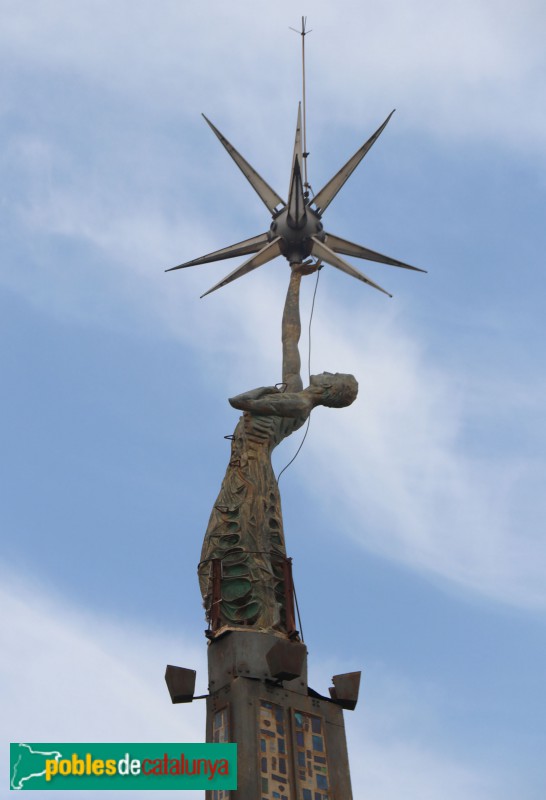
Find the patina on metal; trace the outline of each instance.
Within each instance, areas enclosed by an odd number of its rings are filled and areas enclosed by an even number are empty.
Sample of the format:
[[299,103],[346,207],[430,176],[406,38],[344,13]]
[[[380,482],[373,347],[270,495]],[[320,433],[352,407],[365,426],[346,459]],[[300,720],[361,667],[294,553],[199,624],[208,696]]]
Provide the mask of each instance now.
[[314,408],[320,405],[335,408],[349,406],[357,397],[358,385],[353,375],[325,373],[311,376],[309,387],[304,388],[300,373],[301,361],[298,346],[301,331],[299,296],[302,274],[311,272],[315,267],[293,264],[284,309],[282,327],[283,363],[281,388],[274,386],[257,388],[229,399],[230,404],[243,412],[231,440],[231,456],[220,492],[215,502],[205,536],[199,568],[199,579],[207,615],[213,635],[231,627],[250,626],[263,631],[276,630],[291,635],[295,635],[289,570],[287,564],[280,495],[271,461],[272,451],[280,442],[303,426]]

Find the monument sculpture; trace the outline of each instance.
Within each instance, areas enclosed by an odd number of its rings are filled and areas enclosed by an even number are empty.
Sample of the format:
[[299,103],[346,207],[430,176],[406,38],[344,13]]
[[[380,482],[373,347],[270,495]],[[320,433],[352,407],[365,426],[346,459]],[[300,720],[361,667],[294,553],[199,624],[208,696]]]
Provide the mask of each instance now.
[[[280,497],[276,478],[271,463],[271,451],[285,438],[303,426],[315,406],[341,407],[349,405],[356,399],[358,386],[354,376],[325,373],[311,377],[310,385],[304,389],[300,373],[301,362],[298,347],[300,335],[299,292],[302,273],[311,269],[300,264],[293,264],[282,321],[283,369],[281,386],[264,387],[252,390],[230,399],[230,405],[244,412],[232,436],[231,456],[221,490],[213,509],[205,537],[199,571],[200,583],[208,618],[213,624],[213,631],[232,626],[251,625],[261,630],[277,630],[293,635],[294,631],[288,629],[284,593],[284,565],[286,557]],[[219,581],[219,596],[215,608],[213,563],[221,561],[221,577]]]
[[[238,790],[206,792],[209,800],[352,800],[342,709],[355,709],[361,673],[335,675],[327,698],[307,684],[307,651],[296,625],[291,559],[287,557],[278,484],[271,463],[271,452],[280,442],[303,426],[316,406],[343,408],[355,402],[359,388],[354,376],[327,372],[312,376],[306,389],[301,378],[299,292],[303,277],[319,270],[324,262],[387,294],[385,290],[341,257],[346,255],[422,272],[417,268],[324,231],[322,214],[385,128],[393,113],[317,194],[312,194],[307,178],[305,130],[299,105],[287,203],[271,188],[209,120],[205,120],[273,215],[270,230],[171,269],[181,269],[232,257],[250,255],[246,261],[204,294],[216,290],[282,254],[289,262],[290,276],[282,320],[282,383],[250,390],[228,400],[233,408],[243,411],[231,439],[231,456],[206,529],[198,572],[208,626],[209,693],[207,697],[207,742],[238,742]],[[193,700],[195,671],[169,666],[165,675],[173,703]],[[302,19],[303,57],[306,30]]]

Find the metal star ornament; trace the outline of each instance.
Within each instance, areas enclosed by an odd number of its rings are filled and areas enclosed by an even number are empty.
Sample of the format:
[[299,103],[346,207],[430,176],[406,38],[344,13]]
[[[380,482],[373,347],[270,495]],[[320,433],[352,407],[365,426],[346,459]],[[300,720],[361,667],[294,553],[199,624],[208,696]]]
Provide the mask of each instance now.
[[321,217],[326,209],[382,133],[394,112],[390,114],[377,130],[316,195],[310,197],[309,184],[304,182],[302,175],[304,160],[308,154],[302,151],[302,124],[300,103],[298,113],[291,173],[287,203],[282,199],[209,120],[203,115],[205,120],[273,216],[270,228],[265,232],[169,269],[167,272],[235,257],[253,254],[242,264],[202,295],[202,297],[226,285],[281,255],[291,263],[301,263],[310,257],[330,265],[392,297],[392,295],[342,258],[340,254],[420,272],[426,271],[341,238],[324,230]]

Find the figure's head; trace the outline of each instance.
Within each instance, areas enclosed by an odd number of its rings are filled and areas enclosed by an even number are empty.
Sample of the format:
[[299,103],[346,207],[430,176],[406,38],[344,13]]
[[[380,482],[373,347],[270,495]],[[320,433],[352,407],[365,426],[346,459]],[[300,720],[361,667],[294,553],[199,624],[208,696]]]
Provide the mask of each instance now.
[[325,372],[318,375],[312,375],[310,378],[310,389],[312,393],[320,397],[320,404],[330,407],[337,408],[346,407],[353,403],[357,396],[358,392],[358,384],[353,375],[348,374],[332,373]]

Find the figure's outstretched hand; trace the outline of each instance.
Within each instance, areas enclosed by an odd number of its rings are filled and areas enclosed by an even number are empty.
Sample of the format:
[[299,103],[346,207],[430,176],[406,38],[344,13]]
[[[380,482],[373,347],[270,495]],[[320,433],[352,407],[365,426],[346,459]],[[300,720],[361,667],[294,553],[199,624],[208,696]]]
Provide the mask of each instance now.
[[291,263],[291,267],[292,271],[301,275],[308,275],[312,274],[318,270],[322,267],[322,262],[319,260],[315,262],[309,260],[299,263]]

